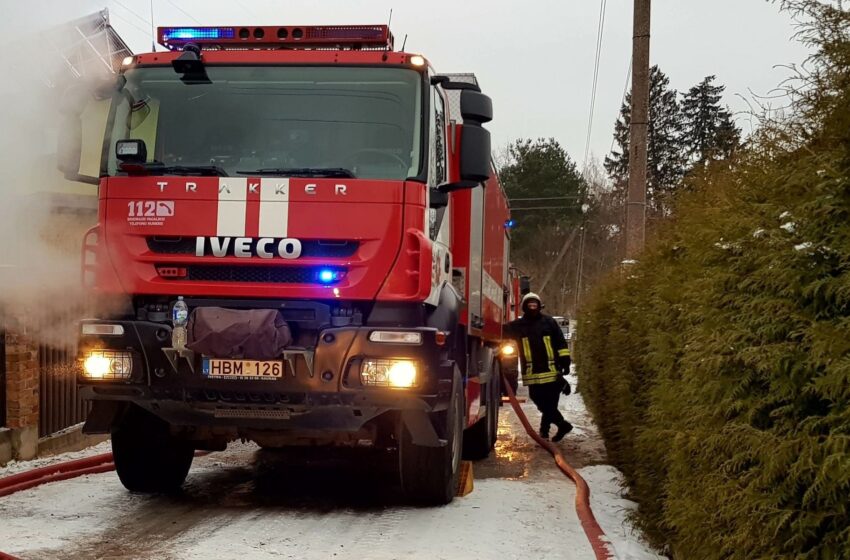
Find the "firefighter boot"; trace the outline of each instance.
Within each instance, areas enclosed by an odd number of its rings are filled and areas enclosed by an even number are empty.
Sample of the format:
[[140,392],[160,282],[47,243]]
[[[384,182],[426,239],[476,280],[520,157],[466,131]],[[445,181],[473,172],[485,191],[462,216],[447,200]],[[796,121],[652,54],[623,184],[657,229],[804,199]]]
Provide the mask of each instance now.
[[560,424],[556,433],[552,439],[552,442],[560,442],[573,428],[572,424],[565,420]]
[[548,440],[549,438],[550,425],[547,423],[541,422],[539,432],[540,437],[545,440]]

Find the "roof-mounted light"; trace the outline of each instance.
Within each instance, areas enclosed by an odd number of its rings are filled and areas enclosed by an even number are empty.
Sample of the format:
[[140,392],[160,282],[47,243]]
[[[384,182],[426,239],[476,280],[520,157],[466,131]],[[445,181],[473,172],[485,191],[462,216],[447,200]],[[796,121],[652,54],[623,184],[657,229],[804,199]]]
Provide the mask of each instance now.
[[181,50],[182,46],[189,42],[201,45],[213,46],[220,49],[237,49],[242,50],[246,48],[265,49],[280,48],[282,44],[291,49],[332,48],[358,50],[393,50],[393,37],[387,25],[336,25],[334,26],[278,26],[200,27],[160,27],[158,36],[160,44],[172,50]]
[[235,29],[231,27],[172,27],[168,28],[159,28],[159,34],[160,42],[165,45],[176,40],[181,42],[188,41],[196,42],[206,40],[232,39],[236,36]]

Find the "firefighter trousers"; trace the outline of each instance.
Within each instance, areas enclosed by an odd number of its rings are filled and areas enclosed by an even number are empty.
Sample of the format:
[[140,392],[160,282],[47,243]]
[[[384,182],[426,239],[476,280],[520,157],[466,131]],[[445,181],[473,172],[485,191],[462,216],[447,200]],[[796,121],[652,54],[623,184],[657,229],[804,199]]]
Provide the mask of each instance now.
[[530,398],[542,415],[540,429],[540,433],[547,436],[550,427],[553,423],[557,428],[562,426],[565,421],[564,417],[558,409],[558,404],[563,383],[560,379],[553,382],[541,384],[533,384],[528,386]]

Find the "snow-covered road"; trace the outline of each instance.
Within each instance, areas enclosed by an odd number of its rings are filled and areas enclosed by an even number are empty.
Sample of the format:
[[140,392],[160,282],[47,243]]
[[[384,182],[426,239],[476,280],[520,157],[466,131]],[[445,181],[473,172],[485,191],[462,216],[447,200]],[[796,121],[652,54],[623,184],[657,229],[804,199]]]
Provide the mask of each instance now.
[[[113,472],[48,485],[0,499],[0,550],[25,558],[152,558],[195,559],[296,558],[305,560],[334,558],[369,559],[421,558],[434,559],[547,559],[588,560],[594,558],[574,511],[575,488],[553,465],[547,453],[534,446],[509,408],[503,406],[497,449],[489,459],[475,464],[475,492],[442,508],[413,508],[399,501],[391,456],[356,450],[346,454],[269,452],[248,444],[231,445],[228,450],[196,459],[184,492],[178,496],[142,496],[126,493]],[[565,414],[577,428],[562,444],[566,455],[589,481],[595,513],[620,560],[643,560],[659,558],[644,545],[625,519],[634,505],[621,497],[619,472],[604,463],[604,448],[579,395],[561,400]],[[534,424],[538,415],[530,403],[524,405]]]

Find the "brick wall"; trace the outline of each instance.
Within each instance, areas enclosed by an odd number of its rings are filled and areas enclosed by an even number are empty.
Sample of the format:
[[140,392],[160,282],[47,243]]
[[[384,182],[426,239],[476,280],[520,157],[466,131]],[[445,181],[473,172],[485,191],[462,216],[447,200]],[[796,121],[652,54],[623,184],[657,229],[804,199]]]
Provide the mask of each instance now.
[[6,332],[5,340],[6,360],[6,426],[13,429],[38,426],[39,416],[39,378],[37,345],[28,337],[10,330]]

